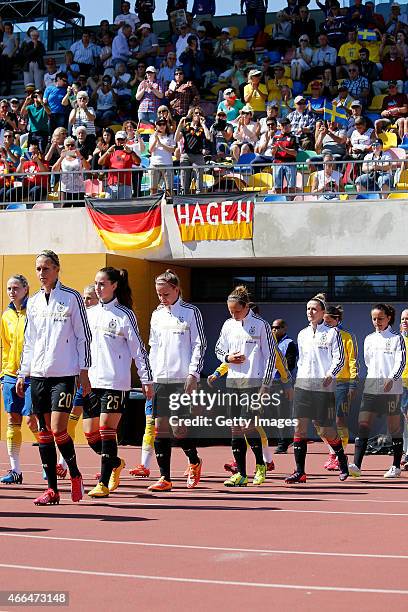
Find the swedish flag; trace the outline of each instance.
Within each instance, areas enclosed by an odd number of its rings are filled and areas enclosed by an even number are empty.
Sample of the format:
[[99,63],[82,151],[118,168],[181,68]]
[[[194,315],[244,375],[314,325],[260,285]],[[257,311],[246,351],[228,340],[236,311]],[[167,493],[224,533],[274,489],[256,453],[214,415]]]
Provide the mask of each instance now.
[[363,30],[358,30],[358,40],[360,40],[370,42],[377,41],[377,35],[375,31],[374,30],[366,29],[361,29]]
[[327,102],[324,107],[323,119],[332,122],[336,122],[341,125],[348,125],[348,117],[347,113],[345,109],[341,107],[337,107]]

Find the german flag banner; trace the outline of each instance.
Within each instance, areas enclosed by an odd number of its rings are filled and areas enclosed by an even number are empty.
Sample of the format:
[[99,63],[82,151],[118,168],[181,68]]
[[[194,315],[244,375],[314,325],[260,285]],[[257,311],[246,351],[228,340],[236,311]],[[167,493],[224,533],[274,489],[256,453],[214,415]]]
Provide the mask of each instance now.
[[162,235],[162,221],[161,202],[162,196],[156,197],[143,198],[136,201],[110,202],[86,198],[86,204],[87,210],[96,229],[108,250],[134,250],[150,248],[157,246],[161,243]]
[[173,198],[174,214],[179,227],[182,242],[212,240],[240,240],[253,239],[253,226],[254,206],[256,194],[250,193],[215,194],[195,195]]

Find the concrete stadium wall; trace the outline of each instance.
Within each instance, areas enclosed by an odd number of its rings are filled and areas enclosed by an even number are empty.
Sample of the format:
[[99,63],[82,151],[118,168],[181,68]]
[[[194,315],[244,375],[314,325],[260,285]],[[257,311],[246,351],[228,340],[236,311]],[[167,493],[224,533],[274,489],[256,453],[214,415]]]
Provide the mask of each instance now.
[[[402,265],[408,263],[407,240],[408,212],[408,201],[400,200],[334,202],[256,203],[254,215],[254,232],[252,240],[232,241],[207,241],[182,243],[180,237],[172,206],[162,205],[165,227],[162,245],[154,249],[116,252],[115,255],[158,262],[173,262],[183,266],[218,264],[221,259],[224,265],[267,265],[298,266],[375,264],[388,265]],[[107,252],[84,208],[31,211],[1,211],[0,255],[19,255],[37,253],[46,246],[61,254],[83,253],[102,254]]]

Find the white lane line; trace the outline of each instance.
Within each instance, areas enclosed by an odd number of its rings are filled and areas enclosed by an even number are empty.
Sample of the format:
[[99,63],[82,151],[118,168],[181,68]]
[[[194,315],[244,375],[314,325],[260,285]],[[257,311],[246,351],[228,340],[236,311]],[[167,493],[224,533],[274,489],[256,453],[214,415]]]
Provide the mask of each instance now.
[[303,551],[276,549],[265,549],[243,548],[212,546],[192,545],[188,545],[169,543],[158,543],[131,541],[122,541],[82,538],[77,538],[23,534],[0,533],[0,537],[24,538],[42,540],[49,540],[61,542],[90,543],[97,544],[121,545],[157,548],[166,548],[205,551],[230,552],[266,554],[291,555],[300,556],[346,557],[357,558],[388,559],[392,559],[399,560],[408,559],[408,555],[375,554],[367,553],[343,553],[327,551]]
[[383,589],[356,587],[342,587],[330,586],[289,584],[249,582],[226,580],[204,579],[184,577],[163,576],[107,572],[90,571],[84,570],[63,568],[32,566],[28,565],[6,564],[1,563],[0,568],[54,573],[86,575],[93,576],[123,578],[137,580],[143,580],[162,581],[179,583],[202,584],[224,586],[251,587],[260,588],[315,591],[350,592],[373,594],[385,594],[408,595],[408,590],[396,589]]
[[[270,508],[271,512],[278,513],[299,513],[318,514],[331,515],[364,516],[368,516],[373,517],[377,516],[382,517],[408,517],[408,513],[391,513],[369,512],[337,511],[315,510],[285,509],[277,508]],[[164,498],[157,499],[158,503],[117,502],[112,498],[108,498],[113,501],[102,502],[113,507],[120,506],[151,507],[152,509],[156,506],[160,506],[160,508],[167,507],[174,510],[174,504],[165,504],[160,500]],[[86,500],[82,500],[82,506],[91,505],[95,507],[99,504],[97,503]],[[253,507],[248,508],[242,507],[242,510],[257,510]],[[275,503],[279,502],[279,499],[269,500]],[[200,500],[198,499],[194,501],[200,502]],[[246,501],[244,500],[234,500],[237,501]]]

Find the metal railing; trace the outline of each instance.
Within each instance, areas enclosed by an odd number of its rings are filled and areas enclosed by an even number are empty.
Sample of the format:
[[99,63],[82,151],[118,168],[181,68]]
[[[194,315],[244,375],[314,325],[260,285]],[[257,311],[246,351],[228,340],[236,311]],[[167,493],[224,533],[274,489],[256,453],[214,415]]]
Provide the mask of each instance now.
[[[256,201],[293,201],[363,199],[384,199],[388,197],[408,199],[408,161],[406,170],[404,160],[387,161],[389,169],[383,172],[381,164],[368,171],[365,160],[316,161],[312,158],[304,162],[281,164],[238,164],[211,162],[203,166],[180,165],[153,167],[140,166],[136,168],[121,170],[102,169],[69,173],[48,172],[32,174],[4,174],[0,179],[0,209],[53,208],[84,205],[84,196],[103,199],[122,200],[136,199],[164,191],[170,204],[173,197],[198,193],[214,194],[256,192]],[[82,184],[73,191],[72,186],[77,180]],[[338,172],[343,177],[344,187],[340,182]]]

